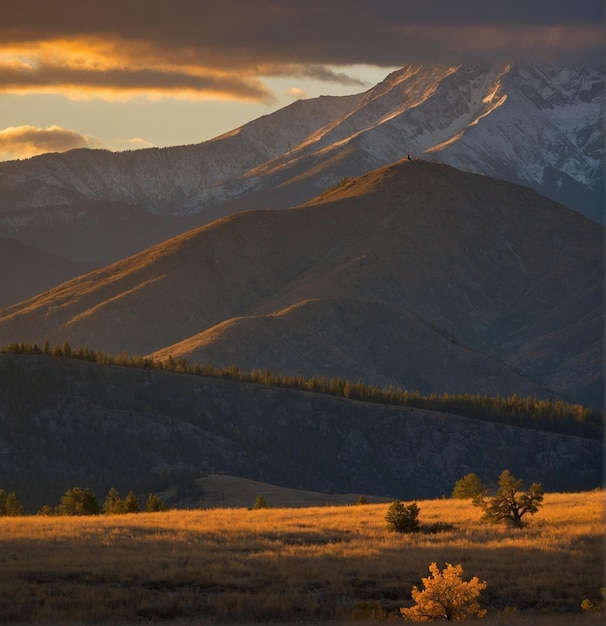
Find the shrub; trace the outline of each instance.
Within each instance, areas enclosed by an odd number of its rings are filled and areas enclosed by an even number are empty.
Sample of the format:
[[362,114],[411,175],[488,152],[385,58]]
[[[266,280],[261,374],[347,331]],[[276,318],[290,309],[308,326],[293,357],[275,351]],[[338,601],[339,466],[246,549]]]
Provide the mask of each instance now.
[[452,524],[447,522],[439,521],[429,524],[424,524],[420,526],[420,532],[427,534],[436,534],[442,532],[447,532],[452,530],[456,527]]
[[57,515],[57,510],[51,506],[47,504],[44,504],[39,510],[37,514],[37,515],[44,516],[53,516]]
[[478,578],[474,576],[468,583],[462,580],[463,567],[459,564],[455,566],[447,563],[444,571],[440,571],[435,561],[429,566],[430,576],[421,580],[425,589],[421,590],[416,586],[412,587],[412,599],[417,603],[409,608],[401,608],[400,611],[403,617],[411,621],[430,621],[436,619],[444,619],[448,621],[460,621],[473,614],[483,617],[487,611],[481,608],[477,601],[478,596],[487,586],[486,582],[480,582]]
[[402,533],[411,533],[418,532],[420,528],[418,517],[420,510],[417,504],[414,502],[408,505],[404,505],[401,501],[397,500],[390,505],[385,518],[388,523],[388,529]]

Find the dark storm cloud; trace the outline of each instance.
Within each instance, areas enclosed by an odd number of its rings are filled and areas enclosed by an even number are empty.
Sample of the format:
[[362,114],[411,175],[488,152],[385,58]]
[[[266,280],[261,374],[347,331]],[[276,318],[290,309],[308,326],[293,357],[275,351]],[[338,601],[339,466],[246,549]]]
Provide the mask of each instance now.
[[[260,76],[309,76],[329,82],[356,84],[345,72],[334,71],[334,67],[358,64],[401,66],[411,62],[454,63],[469,61],[485,62],[530,59],[566,62],[581,60],[603,61],[604,9],[602,0],[511,0],[504,2],[485,0],[269,0],[261,2],[249,0],[206,1],[202,0],[26,0],[1,0],[0,40],[8,50],[27,51],[33,56],[37,81],[51,80],[53,66],[63,65],[66,72],[73,71],[73,82],[85,87],[116,78],[115,89],[125,89],[121,80],[129,76],[135,81],[143,79],[143,71],[158,88],[194,90],[267,100],[269,94],[254,80]],[[35,57],[42,42],[85,42],[103,61],[80,69],[58,52],[58,62]],[[166,76],[174,73],[174,81]]]

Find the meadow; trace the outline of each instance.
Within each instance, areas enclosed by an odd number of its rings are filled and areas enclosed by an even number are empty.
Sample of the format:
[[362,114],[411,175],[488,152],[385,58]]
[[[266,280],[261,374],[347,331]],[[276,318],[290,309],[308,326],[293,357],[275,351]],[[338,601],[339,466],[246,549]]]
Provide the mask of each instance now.
[[109,516],[73,517],[30,516],[0,519],[0,622],[82,624],[93,622],[130,623],[145,621],[178,623],[323,622],[359,622],[399,619],[399,607],[412,605],[411,588],[420,584],[431,562],[462,564],[465,578],[476,576],[489,583],[480,601],[488,611],[484,624],[597,624],[604,613],[589,608],[601,605],[604,582],[604,491],[547,495],[539,512],[520,530],[482,524],[480,511],[467,501],[449,499],[418,501],[420,523],[448,522],[454,528],[435,534],[397,534],[386,530],[385,515],[389,504],[259,509],[233,508],[186,510]]

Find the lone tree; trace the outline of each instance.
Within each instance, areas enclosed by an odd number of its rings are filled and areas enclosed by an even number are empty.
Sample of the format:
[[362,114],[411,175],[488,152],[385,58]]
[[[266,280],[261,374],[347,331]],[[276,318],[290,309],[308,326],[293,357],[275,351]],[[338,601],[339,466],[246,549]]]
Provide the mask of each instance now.
[[499,477],[498,483],[499,487],[496,496],[492,498],[478,498],[473,502],[484,510],[483,519],[491,523],[506,523],[516,528],[521,528],[525,525],[521,518],[527,514],[533,515],[537,512],[543,501],[544,491],[541,483],[533,483],[528,491],[523,491],[523,480],[514,478],[508,470],[504,470]]
[[262,495],[258,495],[253,506],[253,510],[256,510],[268,508],[268,505],[266,500],[264,496]]
[[384,519],[388,522],[388,528],[397,532],[404,533],[411,533],[418,532],[420,528],[418,517],[420,510],[417,504],[414,502],[408,505],[404,505],[400,500],[395,500],[390,506]]
[[442,572],[434,561],[429,567],[430,576],[421,580],[425,589],[421,590],[416,586],[412,587],[412,599],[417,603],[409,608],[401,608],[400,611],[403,617],[411,621],[431,621],[437,619],[443,619],[447,621],[462,621],[469,615],[485,616],[486,612],[476,600],[487,585],[486,581],[482,582],[476,577],[466,582],[462,580],[463,567],[459,564],[454,566],[448,563]]
[[485,497],[487,494],[487,489],[482,483],[479,477],[474,473],[469,473],[456,482],[452,494],[452,498],[459,499],[473,499]]

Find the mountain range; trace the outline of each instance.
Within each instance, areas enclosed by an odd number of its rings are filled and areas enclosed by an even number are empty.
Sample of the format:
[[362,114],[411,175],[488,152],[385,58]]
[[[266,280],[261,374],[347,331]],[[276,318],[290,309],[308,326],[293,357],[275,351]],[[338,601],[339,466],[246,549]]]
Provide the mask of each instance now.
[[[301,101],[210,141],[195,145],[120,153],[85,149],[0,164],[0,345],[23,342],[81,346],[112,354],[138,354],[157,361],[180,361],[309,377],[337,378],[434,394],[516,395],[581,403],[603,408],[604,253],[603,200],[603,68],[509,65],[486,67],[405,67],[363,94]],[[1,354],[0,366],[0,488],[17,491],[28,507],[37,507],[77,483],[95,489],[178,490],[202,474],[228,474],[291,488],[409,498],[445,495],[470,470],[490,482],[504,469],[553,490],[590,489],[602,483],[604,445],[596,439],[490,422],[414,408],[388,406],[263,385],[77,361],[47,354]]]
[[[77,262],[105,265],[130,255],[177,234],[235,212],[259,208],[287,208],[308,201],[345,178],[355,177],[410,155],[529,186],[599,222],[603,221],[604,175],[604,67],[503,64],[494,66],[406,66],[364,93],[341,97],[324,97],[300,101],[201,144],[117,153],[86,149],[41,156],[22,161],[0,162],[0,236],[18,240],[23,244]],[[4,297],[15,303],[26,287],[29,296],[37,293],[38,283],[27,284],[23,275],[20,290]],[[17,282],[21,264],[12,264]]]
[[563,398],[601,407],[603,303],[603,226],[524,187],[439,164],[407,159],[340,184],[310,202],[289,210],[259,210],[238,213],[182,234],[133,256],[67,282],[26,301],[0,311],[0,344],[24,341],[82,346],[115,354],[124,351],[160,359],[183,358],[196,362],[311,376],[340,377],[388,386],[392,384],[427,393],[478,393]]

